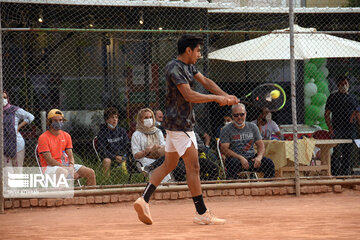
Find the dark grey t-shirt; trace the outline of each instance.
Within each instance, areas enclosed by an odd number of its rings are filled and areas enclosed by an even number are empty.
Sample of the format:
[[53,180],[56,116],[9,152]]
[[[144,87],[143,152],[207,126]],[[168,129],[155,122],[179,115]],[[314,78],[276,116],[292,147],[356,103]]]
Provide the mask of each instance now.
[[195,66],[186,64],[179,60],[175,59],[168,63],[165,69],[166,87],[166,93],[165,114],[164,125],[165,129],[173,131],[193,131],[195,122],[195,116],[193,108],[193,103],[187,102],[182,95],[178,89],[176,85],[183,84],[189,84],[192,89],[194,85],[194,77],[198,72]]
[[221,129],[220,138],[220,143],[230,143],[229,149],[241,155],[247,159],[255,157],[254,143],[259,140],[262,140],[258,127],[254,123],[246,122],[244,128],[240,129],[235,127],[233,123],[225,126]]

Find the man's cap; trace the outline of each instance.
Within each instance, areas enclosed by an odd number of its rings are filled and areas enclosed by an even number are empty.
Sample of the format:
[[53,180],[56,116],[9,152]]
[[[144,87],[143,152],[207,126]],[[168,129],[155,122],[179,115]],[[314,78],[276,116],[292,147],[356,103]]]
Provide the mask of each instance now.
[[65,122],[67,120],[64,118],[64,114],[58,109],[53,109],[49,111],[48,116],[47,118],[50,119],[56,116],[62,116]]

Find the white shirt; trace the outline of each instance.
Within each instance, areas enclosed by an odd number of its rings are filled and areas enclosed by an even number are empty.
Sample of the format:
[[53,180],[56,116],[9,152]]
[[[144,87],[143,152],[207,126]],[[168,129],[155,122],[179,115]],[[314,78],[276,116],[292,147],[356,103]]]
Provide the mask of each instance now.
[[[136,130],[133,134],[131,138],[131,146],[133,157],[137,153],[142,151],[148,146],[147,143],[147,138],[145,134],[141,132]],[[148,157],[142,157],[144,158],[136,159],[144,166],[150,165],[151,163],[155,162],[156,159],[146,158]],[[160,146],[165,146],[165,142],[163,134],[158,128],[156,134],[158,134],[159,139],[160,143]],[[166,182],[170,180],[171,179],[170,174],[166,176],[162,182]],[[151,172],[148,174],[151,175]]]
[[[264,140],[269,140],[271,139],[271,135],[277,132],[280,132],[280,130],[277,124],[272,120],[268,120],[266,124],[261,126],[261,131],[260,131],[262,136]],[[253,120],[255,121],[251,121],[257,125],[257,120]]]
[[17,152],[18,152],[22,151],[25,147],[25,142],[20,132],[18,132],[18,125],[23,121],[27,122],[27,124],[29,124],[34,120],[34,116],[30,113],[26,111],[21,108],[19,108],[15,113],[15,128],[16,134],[17,148]]

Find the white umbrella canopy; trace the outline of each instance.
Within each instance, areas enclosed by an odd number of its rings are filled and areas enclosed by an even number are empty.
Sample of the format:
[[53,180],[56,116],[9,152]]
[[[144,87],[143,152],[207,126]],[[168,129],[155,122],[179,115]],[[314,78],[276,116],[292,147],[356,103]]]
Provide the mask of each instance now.
[[[290,39],[289,28],[286,29],[276,30],[267,35],[250,40],[224,48],[211,52],[208,57],[209,59],[230,61],[232,62],[262,60],[290,60]],[[294,45],[295,59],[299,60],[315,58],[332,58],[355,57],[360,57],[360,42],[350,40],[326,34],[317,34],[315,28],[303,28],[297,25],[294,25]]]

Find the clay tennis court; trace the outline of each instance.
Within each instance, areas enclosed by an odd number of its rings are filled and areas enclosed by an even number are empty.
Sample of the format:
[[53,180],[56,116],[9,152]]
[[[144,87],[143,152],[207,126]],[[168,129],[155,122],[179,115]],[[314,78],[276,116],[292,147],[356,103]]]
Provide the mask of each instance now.
[[77,206],[68,206],[56,208],[44,208],[7,210],[0,218],[0,239],[244,239],[350,239],[360,239],[360,191],[349,191],[339,194],[332,193],[315,195],[304,195],[300,197],[290,196],[256,197],[230,197],[206,198],[207,205],[218,215],[227,219],[227,224],[220,226],[200,226],[192,223],[194,207],[190,199],[184,200],[152,202],[151,208],[154,221],[154,225],[148,226],[138,221],[131,203]]

